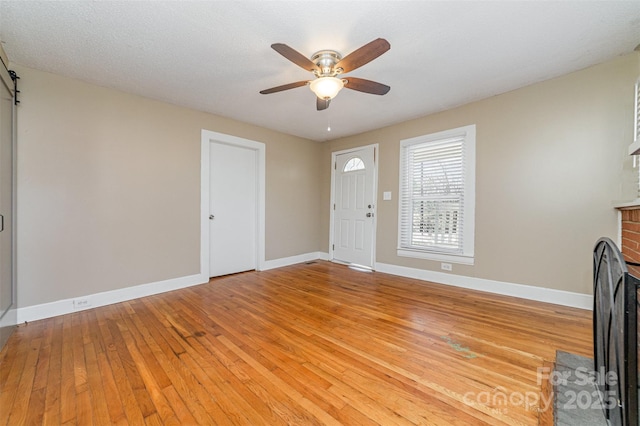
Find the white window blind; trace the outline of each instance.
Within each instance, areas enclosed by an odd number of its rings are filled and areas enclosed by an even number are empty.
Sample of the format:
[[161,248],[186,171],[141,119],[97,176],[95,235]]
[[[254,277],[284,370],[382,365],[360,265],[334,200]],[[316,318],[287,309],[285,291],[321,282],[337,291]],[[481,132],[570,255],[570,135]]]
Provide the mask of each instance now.
[[[398,255],[417,257],[431,257],[420,255],[421,252],[473,258],[473,229],[474,179],[475,169],[469,160],[475,161],[475,125],[467,127],[402,141],[400,159],[399,251]],[[446,257],[441,260],[452,260]],[[461,263],[472,263],[467,260]]]
[[634,141],[640,141],[640,78],[635,85],[635,107],[634,122],[635,128],[634,137]]

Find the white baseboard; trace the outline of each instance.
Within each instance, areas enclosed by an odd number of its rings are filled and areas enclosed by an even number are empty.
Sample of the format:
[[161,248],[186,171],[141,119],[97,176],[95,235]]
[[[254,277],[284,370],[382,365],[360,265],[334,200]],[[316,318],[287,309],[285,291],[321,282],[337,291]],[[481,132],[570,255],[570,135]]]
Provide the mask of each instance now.
[[[209,278],[201,274],[172,279],[88,295],[71,298],[17,309],[17,320],[18,324],[57,316],[143,297],[188,287],[208,282]],[[265,261],[261,270],[267,270],[319,259],[328,260],[328,253],[320,252],[312,252],[305,254],[273,260]],[[87,305],[77,309],[73,302],[78,300],[88,301]]]
[[593,306],[593,296],[591,295],[532,286],[471,277],[406,267],[382,263],[375,263],[376,271],[415,279],[498,294],[578,308],[592,310]]
[[[116,303],[188,287],[208,282],[209,278],[200,274],[194,275],[145,284],[84,296],[61,300],[53,302],[21,308],[17,309],[17,320],[18,324],[52,317]],[[88,304],[81,308],[76,308],[73,302],[78,300],[88,301]]]
[[268,270],[287,266],[295,264],[316,260],[328,260],[328,253],[320,252],[312,252],[303,254],[289,257],[270,260],[265,261],[263,265],[261,270],[265,271]]
[[[449,274],[382,263],[375,263],[375,270],[379,272],[443,284],[510,296],[591,310],[594,298],[590,295],[538,287]],[[17,324],[48,318],[143,297],[206,283],[210,278],[200,274],[172,279],[62,300],[17,309]],[[327,252],[312,252],[304,254],[283,258],[265,261],[262,270],[267,270],[315,260],[328,260],[329,256]],[[88,301],[88,305],[79,309],[74,306],[74,301],[79,299]]]

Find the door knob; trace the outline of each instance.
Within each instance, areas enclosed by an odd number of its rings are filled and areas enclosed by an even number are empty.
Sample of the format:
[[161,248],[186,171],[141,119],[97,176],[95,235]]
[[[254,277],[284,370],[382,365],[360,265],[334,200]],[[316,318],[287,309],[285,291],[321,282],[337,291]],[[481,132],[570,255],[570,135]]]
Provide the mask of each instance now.
[[366,217],[373,217],[373,213],[370,212],[366,214]]
[[215,216],[212,214],[210,216],[209,214],[209,219],[212,220],[213,220]]

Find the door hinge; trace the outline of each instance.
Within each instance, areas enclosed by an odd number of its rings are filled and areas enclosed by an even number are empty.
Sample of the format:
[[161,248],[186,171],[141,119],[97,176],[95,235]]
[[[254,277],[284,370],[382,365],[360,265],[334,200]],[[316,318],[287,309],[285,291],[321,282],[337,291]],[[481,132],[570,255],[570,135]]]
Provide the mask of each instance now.
[[337,162],[334,162],[334,170],[337,170]]
[[336,210],[336,205],[335,202],[333,205],[333,209]]
[[332,250],[335,250],[335,246],[333,243],[332,248]]

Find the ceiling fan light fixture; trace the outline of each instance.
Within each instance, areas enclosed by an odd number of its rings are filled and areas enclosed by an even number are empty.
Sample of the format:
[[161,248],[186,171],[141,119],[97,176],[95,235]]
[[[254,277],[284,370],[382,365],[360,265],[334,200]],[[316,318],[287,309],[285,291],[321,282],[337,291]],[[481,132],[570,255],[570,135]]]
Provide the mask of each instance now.
[[326,100],[329,99],[333,99],[344,86],[344,81],[338,78],[334,77],[320,77],[310,82],[310,88],[318,98]]

